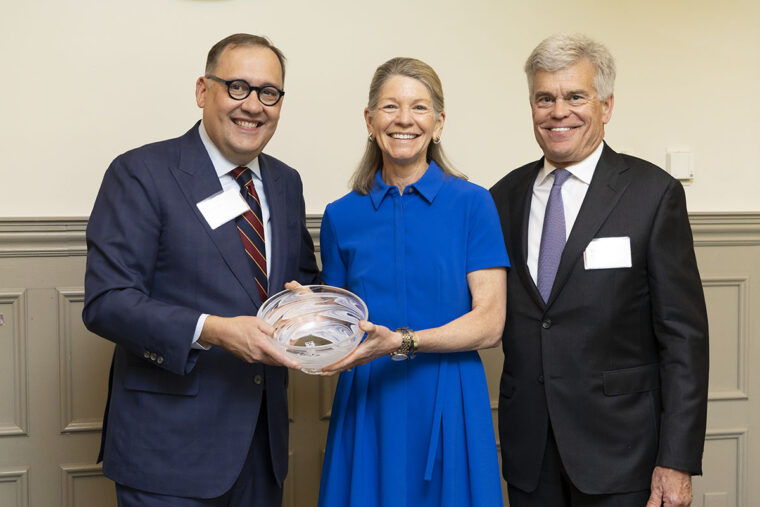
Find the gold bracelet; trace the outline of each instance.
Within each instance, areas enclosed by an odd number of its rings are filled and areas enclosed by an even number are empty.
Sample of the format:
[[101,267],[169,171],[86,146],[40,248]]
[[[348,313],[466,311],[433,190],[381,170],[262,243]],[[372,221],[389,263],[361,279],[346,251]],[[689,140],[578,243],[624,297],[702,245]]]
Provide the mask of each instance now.
[[412,359],[416,353],[418,345],[418,341],[414,331],[406,327],[402,327],[395,330],[395,332],[401,333],[402,337],[402,341],[398,350],[389,353],[390,358],[397,361],[409,359]]

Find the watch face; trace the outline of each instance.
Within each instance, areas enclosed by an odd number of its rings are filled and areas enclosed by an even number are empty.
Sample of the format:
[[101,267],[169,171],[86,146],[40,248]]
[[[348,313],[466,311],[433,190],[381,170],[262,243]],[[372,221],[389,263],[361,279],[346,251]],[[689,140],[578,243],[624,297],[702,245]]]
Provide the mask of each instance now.
[[402,361],[408,359],[408,356],[402,353],[396,353],[389,355],[391,359],[395,361]]

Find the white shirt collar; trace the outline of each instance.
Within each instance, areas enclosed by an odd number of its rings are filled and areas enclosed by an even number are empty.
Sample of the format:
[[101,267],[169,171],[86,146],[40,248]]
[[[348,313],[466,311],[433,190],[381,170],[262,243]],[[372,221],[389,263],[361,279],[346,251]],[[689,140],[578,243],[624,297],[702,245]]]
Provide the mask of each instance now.
[[[218,177],[222,177],[239,166],[231,162],[225,158],[209,137],[202,120],[199,127],[199,132],[201,140],[208,153],[215,170]],[[249,168],[257,179],[262,180],[258,158],[256,157],[244,166]]]
[[[565,168],[576,178],[577,178],[587,185],[591,182],[594,172],[603,151],[604,144],[602,141],[597,148],[585,159],[578,163]],[[535,184],[542,185],[546,179],[556,168],[544,158],[544,166],[540,171]]]

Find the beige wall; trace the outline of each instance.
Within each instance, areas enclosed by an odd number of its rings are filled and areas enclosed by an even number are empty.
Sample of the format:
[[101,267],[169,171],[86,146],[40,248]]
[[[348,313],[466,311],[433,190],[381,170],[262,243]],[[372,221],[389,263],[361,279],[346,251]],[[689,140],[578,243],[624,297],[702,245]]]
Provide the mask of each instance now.
[[273,1],[270,14],[260,1],[243,0],[40,0],[33,2],[5,1],[0,19],[2,121],[0,125],[0,217],[88,216],[104,170],[114,156],[136,145],[182,134],[200,116],[194,102],[194,80],[202,71],[206,50],[221,37],[238,30],[266,34],[289,55],[286,103],[279,129],[267,151],[300,168],[305,183],[308,213],[321,213],[326,203],[340,196],[366,139],[362,116],[369,80],[375,67],[393,55],[417,56],[431,64],[442,76],[448,104],[444,142],[454,162],[476,182],[488,186],[508,170],[538,157],[539,151],[532,137],[522,63],[533,46],[553,31],[583,31],[606,43],[619,60],[615,110],[607,138],[613,147],[664,165],[668,146],[690,146],[694,153],[696,178],[687,188],[690,211],[748,211],[760,209],[754,188],[760,187],[760,102],[757,98],[760,66],[760,4],[756,0],[603,2],[589,1],[387,0],[383,2],[291,0]]

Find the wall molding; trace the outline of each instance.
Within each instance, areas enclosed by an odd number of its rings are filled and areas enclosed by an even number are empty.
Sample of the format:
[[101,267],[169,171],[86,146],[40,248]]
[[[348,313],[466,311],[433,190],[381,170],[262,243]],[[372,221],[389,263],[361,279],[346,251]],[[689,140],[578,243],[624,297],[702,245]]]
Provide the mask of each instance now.
[[85,233],[87,219],[75,217],[62,217],[60,218],[0,218],[0,257],[47,257],[82,256],[86,254]]
[[59,379],[60,401],[60,433],[93,432],[98,432],[102,430],[102,417],[83,419],[76,419],[74,412],[74,389],[72,363],[74,337],[71,330],[71,317],[72,313],[70,308],[73,303],[80,303],[84,301],[84,287],[79,287],[57,288],[58,302],[58,331],[59,353]]
[[760,245],[760,212],[749,212],[743,213],[725,212],[703,213],[689,213],[690,221],[694,238],[695,246],[753,246]]
[[749,505],[747,496],[748,488],[748,461],[749,452],[747,440],[748,428],[708,428],[706,431],[706,444],[710,441],[726,440],[731,441],[735,441],[736,449],[736,459],[735,463],[736,469],[736,505],[743,506]]
[[29,507],[29,466],[20,466],[18,467],[6,467],[0,468],[0,484],[5,483],[15,485],[16,495],[16,503],[13,507]]
[[[0,218],[0,257],[49,257],[86,256],[85,234],[88,218],[82,217]],[[318,250],[319,236],[319,230],[322,218],[322,214],[308,214],[306,218],[306,225]]]
[[749,369],[749,330],[750,314],[748,293],[750,280],[747,276],[735,276],[731,277],[708,277],[702,279],[702,285],[705,290],[714,287],[735,289],[737,294],[736,322],[737,332],[736,341],[737,345],[736,366],[734,371],[736,375],[736,388],[732,390],[712,391],[708,392],[708,401],[721,400],[747,400],[749,397],[747,392],[749,384],[747,373]]
[[314,243],[316,252],[320,252],[319,247],[320,243],[319,238],[319,233],[321,226],[322,214],[306,214],[306,226],[310,233]]
[[11,379],[13,395],[13,421],[8,424],[0,423],[0,437],[13,436],[23,436],[28,435],[28,382],[27,337],[26,326],[28,315],[27,308],[26,291],[22,289],[15,290],[7,289],[0,289],[0,305],[6,305],[10,306],[10,312],[6,312],[3,326],[12,326],[10,333],[12,344],[12,371],[4,373]]
[[86,502],[80,502],[76,497],[76,480],[94,477],[111,481],[103,475],[102,468],[102,464],[75,463],[73,464],[63,464],[59,465],[61,478],[60,482],[61,490],[61,505],[65,507],[74,507],[77,505],[82,505]]
[[[87,217],[41,217],[39,218],[0,218],[0,257],[38,257],[81,256],[86,255],[85,233],[87,222]],[[760,245],[760,211],[740,213],[732,212],[697,212],[689,215],[696,246],[737,246]],[[317,248],[319,244],[319,232],[322,214],[306,214],[307,227]]]

